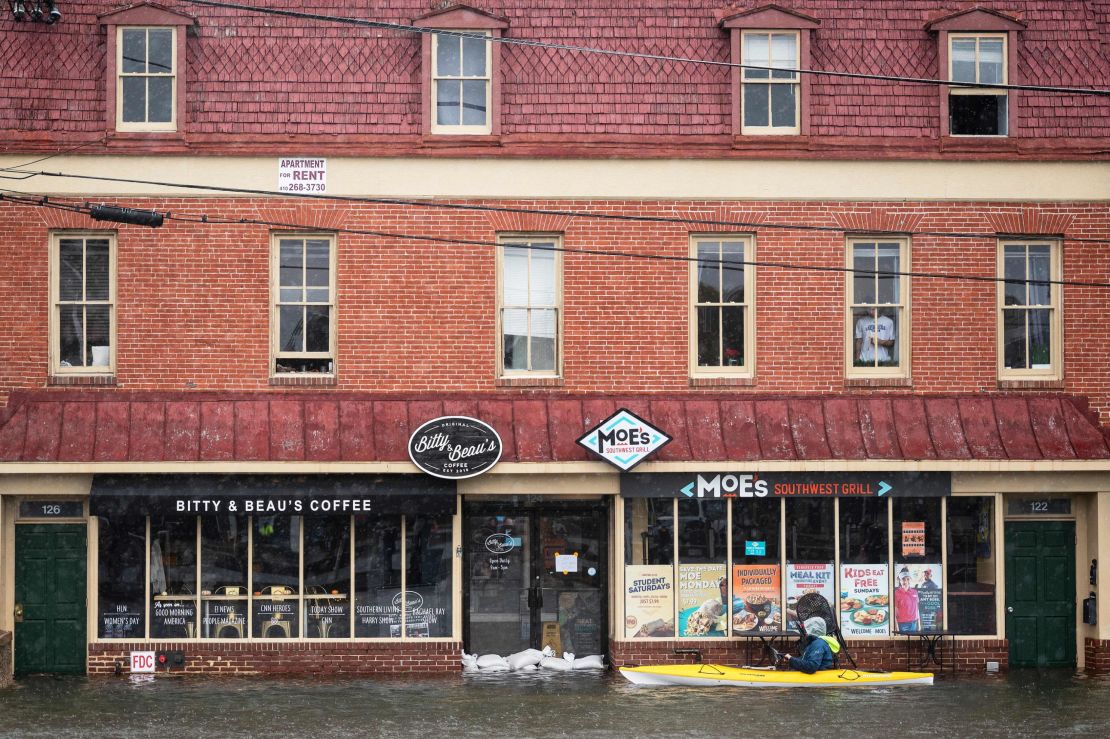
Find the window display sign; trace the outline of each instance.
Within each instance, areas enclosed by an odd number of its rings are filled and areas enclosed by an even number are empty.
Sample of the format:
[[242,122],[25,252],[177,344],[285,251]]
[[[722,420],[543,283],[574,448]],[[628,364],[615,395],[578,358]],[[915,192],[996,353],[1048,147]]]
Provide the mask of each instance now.
[[745,471],[732,473],[711,472],[697,473],[638,473],[622,476],[620,482],[621,496],[626,498],[653,497],[675,498],[758,498],[829,497],[942,497],[951,494],[951,472],[798,472],[764,473]]
[[151,616],[151,638],[196,638],[197,610],[196,601],[188,598],[175,599],[172,595],[155,596]]
[[649,455],[671,441],[671,437],[629,411],[622,408],[578,439],[577,443],[605,461],[624,471],[628,471],[640,463]]
[[745,541],[745,556],[766,556],[766,541]]
[[888,568],[887,564],[849,564],[841,566],[840,579],[841,597],[840,601],[841,627],[842,633],[847,636],[886,636],[889,632],[889,616],[890,606]]
[[762,630],[778,631],[782,629],[781,588],[781,569],[779,565],[734,565],[733,569],[732,590],[732,630],[734,634]]
[[673,565],[628,565],[625,569],[625,637],[671,637],[675,635]]
[[727,610],[725,606],[726,579],[727,573],[725,564],[699,564],[679,564],[679,636],[692,637],[726,637]]
[[143,634],[143,615],[141,606],[130,604],[115,603],[117,604],[105,604],[105,609],[101,615],[100,634],[101,638],[141,638]]
[[899,564],[895,565],[896,575],[896,585],[893,597],[897,630],[904,632],[928,632],[943,629],[943,592],[940,580],[941,567],[939,563],[931,564]]
[[901,525],[902,531],[902,557],[925,557],[925,522],[919,522],[903,521]]
[[446,479],[463,479],[477,476],[489,470],[499,461],[502,453],[502,442],[496,431],[489,425],[476,419],[460,416],[436,418],[423,424],[411,435],[408,446],[409,455],[414,464],[429,475]]
[[[835,602],[833,562],[813,564],[799,564],[787,563],[787,605],[788,611],[804,595],[811,592],[816,592],[823,596],[831,604]],[[788,628],[793,628],[796,623],[791,617],[788,624]]]

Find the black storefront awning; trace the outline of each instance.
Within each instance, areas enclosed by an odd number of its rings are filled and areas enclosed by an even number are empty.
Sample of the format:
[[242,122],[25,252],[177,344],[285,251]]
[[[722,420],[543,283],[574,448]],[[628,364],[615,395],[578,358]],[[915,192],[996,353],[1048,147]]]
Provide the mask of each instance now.
[[158,515],[304,515],[315,516],[359,514],[364,515],[447,515],[456,512],[456,482],[422,475],[385,474],[271,475],[94,475],[90,503],[91,514],[99,516]]

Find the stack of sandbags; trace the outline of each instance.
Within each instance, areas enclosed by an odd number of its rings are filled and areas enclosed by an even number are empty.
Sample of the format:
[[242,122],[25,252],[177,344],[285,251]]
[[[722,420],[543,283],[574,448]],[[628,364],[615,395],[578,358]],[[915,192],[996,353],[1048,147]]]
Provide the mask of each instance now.
[[533,671],[539,668],[554,671],[565,671],[587,669],[603,669],[605,665],[601,655],[594,655],[578,658],[572,653],[564,653],[562,658],[556,657],[553,650],[549,646],[541,650],[529,649],[504,657],[493,654],[479,656],[463,653],[462,662],[464,672],[476,672]]

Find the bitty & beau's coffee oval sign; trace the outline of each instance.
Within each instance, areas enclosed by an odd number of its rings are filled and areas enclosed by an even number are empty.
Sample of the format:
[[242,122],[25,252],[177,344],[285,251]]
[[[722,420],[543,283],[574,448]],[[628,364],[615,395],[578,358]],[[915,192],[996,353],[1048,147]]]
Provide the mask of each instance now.
[[484,422],[468,417],[453,416],[434,419],[423,424],[410,437],[408,449],[410,458],[423,471],[438,478],[459,479],[477,476],[487,471],[497,463],[502,453],[502,442],[496,431]]

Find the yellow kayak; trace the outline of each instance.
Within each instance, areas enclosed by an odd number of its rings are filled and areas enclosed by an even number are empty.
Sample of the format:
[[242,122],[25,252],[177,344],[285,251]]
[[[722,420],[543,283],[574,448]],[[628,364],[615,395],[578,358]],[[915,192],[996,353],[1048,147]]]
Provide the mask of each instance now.
[[620,673],[633,684],[649,686],[723,686],[746,687],[868,687],[903,685],[933,685],[933,673],[899,672],[871,672],[847,668],[819,671],[813,674],[769,668],[745,667],[731,667],[708,664],[678,664],[620,668]]

